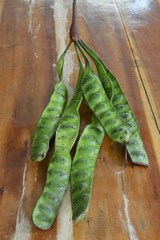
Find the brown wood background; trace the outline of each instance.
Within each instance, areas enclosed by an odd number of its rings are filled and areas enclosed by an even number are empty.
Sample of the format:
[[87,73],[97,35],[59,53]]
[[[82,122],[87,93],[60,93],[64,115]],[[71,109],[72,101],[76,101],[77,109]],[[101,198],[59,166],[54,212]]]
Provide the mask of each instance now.
[[[0,190],[0,240],[123,240],[160,240],[160,234],[160,93],[160,10],[159,1],[153,0],[83,0],[78,0],[79,18],[82,39],[92,47],[101,57],[111,70],[118,78],[139,122],[141,133],[151,165],[147,168],[130,164],[122,174],[118,175],[114,172],[122,170],[124,163],[124,149],[106,136],[97,163],[90,210],[85,220],[77,224],[72,223],[69,193],[68,191],[60,209],[58,217],[50,230],[44,231],[39,230],[32,224],[31,215],[34,206],[44,185],[48,162],[53,150],[50,151],[45,161],[40,163],[33,163],[30,159],[30,146],[36,124],[41,113],[48,101],[57,77],[55,65],[57,58],[63,51],[68,42],[68,32],[71,19],[71,0],[0,0],[0,138],[0,188],[5,188]],[[76,80],[77,64],[74,60],[74,48],[67,54],[64,81],[72,94],[74,84]],[[89,110],[84,104],[81,110],[81,128],[82,130],[88,121]]]

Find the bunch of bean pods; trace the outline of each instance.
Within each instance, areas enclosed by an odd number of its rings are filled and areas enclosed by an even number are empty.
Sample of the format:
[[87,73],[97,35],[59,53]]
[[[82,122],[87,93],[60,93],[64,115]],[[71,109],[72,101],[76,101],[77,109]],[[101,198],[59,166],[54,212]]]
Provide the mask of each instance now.
[[[86,43],[81,40],[77,40],[74,44],[79,64],[79,73],[77,82],[72,99],[67,105],[68,94],[67,89],[62,81],[63,67],[66,53],[70,46],[72,41],[68,45],[64,52],[57,62],[57,70],[59,77],[59,82],[55,85],[53,93],[47,106],[43,112],[38,122],[32,144],[31,153],[31,157],[33,161],[40,161],[44,159],[49,149],[49,142],[55,132],[55,151],[49,163],[45,185],[41,195],[35,206],[33,213],[33,221],[36,226],[41,229],[47,229],[51,227],[57,215],[58,210],[70,181],[71,187],[71,201],[73,213],[73,220],[78,221],[82,220],[88,212],[91,196],[94,173],[96,162],[105,133],[113,140],[125,146],[130,156],[133,163],[148,166],[148,160],[140,134],[139,128],[135,117],[118,81],[98,56]],[[84,98],[92,112],[92,116],[91,123],[85,127],[79,139],[73,160],[71,160],[70,152],[79,134],[80,120],[79,108]],[[95,72],[90,64],[89,59],[95,64],[97,71]],[[82,57],[85,62],[85,67],[82,63]]]

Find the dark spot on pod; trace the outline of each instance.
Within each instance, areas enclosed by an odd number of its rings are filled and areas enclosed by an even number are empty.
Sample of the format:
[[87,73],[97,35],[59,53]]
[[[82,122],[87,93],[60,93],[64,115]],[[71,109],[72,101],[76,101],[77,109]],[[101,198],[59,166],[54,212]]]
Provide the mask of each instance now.
[[106,117],[108,117],[112,115],[113,113],[113,111],[107,111],[105,114]]
[[46,131],[51,131],[53,128],[53,126],[48,126],[50,125],[43,123],[45,124],[37,126],[37,129],[43,130],[42,131],[45,135]]
[[48,108],[48,111],[55,111],[55,108]]
[[[125,130],[123,129],[125,128],[119,127],[114,130],[113,131],[113,135],[115,133],[119,133]],[[126,135],[128,133],[125,129]]]
[[63,177],[67,176],[67,173],[65,173],[57,169],[52,169],[48,171],[48,174],[51,175],[60,175],[58,176]]
[[63,172],[60,172],[59,175],[61,177],[67,176],[67,174]]
[[124,119],[127,119],[128,115],[127,113],[123,113],[122,115],[121,113],[121,117]]
[[52,169],[51,171],[50,169],[47,173],[48,175],[52,175],[53,173]]
[[59,199],[53,196],[51,199],[52,200],[55,202],[59,201],[57,200]]
[[55,187],[61,191],[64,190],[64,185],[54,181],[51,181],[49,182],[45,185],[51,189],[54,187]]
[[87,74],[84,79],[85,80],[87,80],[91,78],[93,76],[91,74]]
[[65,98],[67,97],[60,92],[58,91],[55,92],[58,94],[63,98]]
[[41,204],[39,207],[41,210],[50,211],[50,209],[45,205]]
[[49,119],[53,120],[55,118],[60,118],[60,116],[53,116],[55,117],[51,116],[47,116],[43,118],[48,120]]
[[79,201],[79,198],[75,198],[77,199],[72,200],[72,204],[76,207],[76,205]]
[[43,217],[42,216],[42,221],[45,223],[50,223],[49,219],[47,219]]
[[119,94],[115,95],[113,100],[116,100],[123,96],[122,94]]
[[142,156],[140,157],[145,157],[145,156],[142,152],[138,151],[134,151],[130,152],[134,155],[136,155],[137,157],[140,156],[138,157]]
[[75,118],[75,115],[73,114],[69,114],[65,116],[65,118],[69,118],[70,119]]
[[75,103],[79,102],[81,100],[77,99],[79,100],[74,100],[73,99],[72,104]]
[[117,130],[119,129],[115,129],[114,131],[113,129],[113,134],[116,133],[120,132]]
[[86,88],[86,92],[88,92],[90,89],[91,88]]
[[78,186],[71,188],[71,191],[72,193],[75,192],[82,190],[84,188],[84,184],[79,184]]
[[78,173],[76,173],[75,175],[76,179],[80,174]]
[[64,90],[65,89],[59,86],[56,90],[57,93],[57,89],[62,91],[63,93]]
[[60,127],[65,128],[70,128],[75,129],[77,128],[73,125],[69,124],[65,124]]
[[96,87],[94,85],[90,85],[86,87],[85,91],[87,91],[87,92]]
[[81,200],[84,201],[87,199],[89,194],[86,194],[81,196]]
[[46,127],[43,125],[41,126],[36,127],[39,129],[44,129]]
[[129,125],[128,126],[132,128],[134,125],[134,123],[130,122],[129,122],[125,124]]
[[132,145],[136,145],[141,143],[136,140],[130,140],[127,144]]
[[54,195],[50,193],[46,193],[46,194],[48,198],[49,199],[55,202],[59,201],[58,200],[57,196]]
[[54,158],[55,162],[59,162],[64,163],[66,159],[63,157],[59,156],[55,156]]
[[119,105],[115,107],[117,108],[115,109],[121,109],[126,106],[124,105]]
[[83,139],[88,139],[94,142],[97,142],[96,138],[90,135],[87,135],[83,136]]
[[97,131],[97,132],[101,132],[101,131],[98,127],[94,126],[89,128]]

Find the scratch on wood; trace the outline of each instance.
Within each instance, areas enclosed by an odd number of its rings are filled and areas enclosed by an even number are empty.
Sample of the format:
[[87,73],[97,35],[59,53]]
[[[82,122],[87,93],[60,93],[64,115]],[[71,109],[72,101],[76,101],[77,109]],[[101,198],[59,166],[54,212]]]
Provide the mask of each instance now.
[[25,195],[26,181],[27,164],[26,162],[24,169],[23,175],[22,188],[22,192],[21,197],[19,203],[17,216],[16,221],[15,231],[11,240],[28,240],[30,236],[31,228],[31,226],[29,220],[25,215],[22,205],[23,205],[24,195]]
[[123,200],[124,206],[124,210],[126,221],[126,226],[129,233],[130,239],[131,240],[139,240],[138,236],[137,235],[136,231],[134,227],[131,223],[129,212],[129,206],[128,208],[129,201],[124,193],[123,194]]
[[[53,12],[53,16],[55,25],[55,29],[56,35],[55,33],[56,39],[56,49],[58,54],[57,58],[59,58],[61,54],[62,54],[66,47],[66,41],[68,32],[66,28],[67,26],[67,21],[68,7],[67,2],[63,1],[64,0],[61,0],[57,1],[53,1],[54,5],[50,7],[54,10]],[[73,89],[70,85],[70,76],[72,75],[73,71],[75,68],[74,58],[73,58],[75,53],[70,51],[71,52],[68,52],[65,58],[66,60],[64,66],[64,72],[63,76],[65,76],[65,78],[63,80],[68,89],[69,93],[69,98],[71,98],[73,94]]]
[[38,24],[35,30],[35,33],[38,33],[41,27],[41,24]]
[[29,18],[28,31],[29,32],[32,34],[33,33],[32,30],[32,25],[33,15],[33,11],[35,4],[35,0],[30,0],[29,7]]
[[34,181],[37,182],[38,173],[38,169],[39,167],[37,165],[35,172],[35,174]]
[[39,58],[38,54],[35,52],[34,55],[36,58]]
[[58,229],[57,240],[64,240],[64,235],[66,240],[73,240],[72,231],[73,226],[72,225],[72,212],[71,208],[70,191],[70,187],[69,187],[66,193],[60,208],[59,210],[58,221]]
[[12,114],[12,118],[16,118],[17,114],[17,110],[15,109]]

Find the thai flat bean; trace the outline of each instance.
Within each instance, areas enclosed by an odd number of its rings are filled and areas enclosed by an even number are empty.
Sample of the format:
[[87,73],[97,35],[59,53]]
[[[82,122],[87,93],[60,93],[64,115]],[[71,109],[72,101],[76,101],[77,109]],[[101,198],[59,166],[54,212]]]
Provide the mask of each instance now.
[[96,162],[97,157],[103,140],[104,134],[104,130],[103,128],[95,116],[94,117],[93,115],[91,124],[87,125],[87,126],[84,130],[78,142],[75,155],[73,161],[72,160],[71,175],[71,196],[73,215],[73,220],[77,222],[83,219],[86,215],[88,211],[91,197],[92,188],[94,173]]
[[42,193],[34,209],[32,217],[34,224],[39,228],[45,230],[50,228],[54,221],[57,215],[58,209],[67,188],[70,174],[70,170],[71,160],[70,155],[68,149],[58,149],[58,147],[55,151],[53,156],[49,164],[47,175],[46,183]]
[[142,165],[147,166],[148,164],[148,158],[145,150],[143,144],[142,140],[138,132],[136,131],[129,139],[128,144],[126,146],[127,150],[131,157],[132,161],[136,160],[135,164],[136,163],[138,163]]
[[[81,41],[81,45],[88,54],[91,57],[95,64],[97,69],[98,75],[101,81],[107,96],[109,96],[108,97],[117,111],[123,119],[130,127],[130,131],[134,132],[134,131],[138,129],[139,132],[139,129],[138,124],[131,108],[121,87],[118,81],[115,76],[111,73],[103,62],[99,57],[85,42]],[[107,88],[108,84],[112,86],[113,87]]]
[[[103,86],[106,93],[112,104],[121,117],[129,127],[131,133],[132,133],[129,141],[128,142],[129,146],[126,146],[129,153],[131,157],[132,162],[136,163],[137,164],[148,165],[149,163],[147,155],[143,146],[143,143],[137,152],[137,154],[133,154],[131,149],[132,149],[131,145],[132,139],[133,138],[137,137],[137,141],[139,141],[142,143],[142,139],[141,140],[140,134],[140,130],[137,122],[133,112],[126,98],[118,81],[115,77],[108,69],[101,59],[99,57],[87,44],[80,40],[80,44],[92,59],[96,65],[98,74]],[[109,88],[106,82],[108,82],[111,87]],[[134,137],[131,137],[133,133]],[[139,152],[139,157],[138,155]]]
[[74,96],[66,108],[61,118],[56,132],[55,147],[55,151],[51,160],[48,167],[47,177],[46,184],[33,212],[32,218],[34,223],[38,228],[43,229],[48,229],[52,225],[54,221],[66,190],[68,186],[68,183],[70,174],[71,160],[70,151],[72,147],[75,142],[78,135],[80,122],[79,113],[79,109],[83,96],[81,88],[81,81],[84,73],[82,67],[80,67],[79,75],[77,85]]
[[66,106],[68,95],[67,89],[63,83],[62,82],[58,82],[54,87],[54,91],[47,106],[43,112],[39,120],[36,128],[34,137],[32,142],[31,153],[31,159],[34,161],[40,161],[44,159],[48,151],[49,147],[49,142],[56,130],[61,116]]
[[[89,65],[88,65],[87,69],[84,75],[82,88],[85,98],[88,103],[89,106],[103,126],[106,132],[110,137],[113,140],[126,145],[131,134],[129,128],[124,121],[119,115],[118,113],[112,104],[107,97],[104,90],[101,82],[97,75],[95,74]],[[97,86],[94,89],[93,86]]]
[[80,119],[79,112],[79,108],[81,104],[83,97],[82,89],[81,88],[82,80],[84,73],[83,67],[84,66],[80,65],[79,75],[77,83],[73,97],[71,101],[68,105],[62,116],[58,127],[56,133],[56,147],[65,148],[69,150],[70,151],[73,146],[78,135],[79,129]]
[[49,148],[49,142],[56,130],[61,116],[66,106],[68,98],[68,94],[66,86],[65,86],[61,80],[62,80],[62,76],[65,56],[71,44],[71,42],[70,42],[61,56],[58,60],[57,65],[57,72],[59,76],[60,82],[59,82],[54,86],[54,90],[52,95],[48,104],[44,110],[37,124],[35,131],[34,137],[32,142],[31,151],[31,159],[34,161],[41,161],[45,158]]

